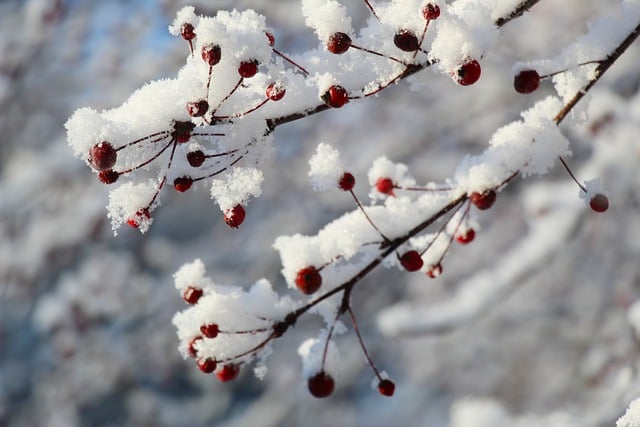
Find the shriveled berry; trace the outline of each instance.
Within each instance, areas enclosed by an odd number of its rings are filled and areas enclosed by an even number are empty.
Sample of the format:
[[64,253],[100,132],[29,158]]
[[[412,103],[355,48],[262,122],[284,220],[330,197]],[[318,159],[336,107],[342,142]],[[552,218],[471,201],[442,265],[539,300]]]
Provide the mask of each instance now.
[[196,36],[195,32],[194,31],[194,26],[190,23],[183,23],[180,30],[181,35],[183,39],[188,41],[193,40]]
[[418,38],[414,32],[410,30],[406,29],[402,29],[396,33],[394,37],[394,42],[395,46],[402,50],[406,52],[413,52],[419,50],[419,42]]
[[188,348],[188,352],[189,356],[193,358],[197,357],[198,350],[196,348],[197,343],[202,340],[202,337],[198,336],[192,339],[189,343]]
[[216,337],[220,331],[218,325],[213,323],[208,323],[210,324],[201,325],[200,330],[205,337],[212,339]]
[[89,153],[89,157],[88,159],[90,164],[95,170],[100,171],[110,169],[114,166],[117,160],[117,153],[113,146],[108,141],[102,141],[90,148]]
[[355,185],[355,178],[352,174],[348,172],[344,172],[340,179],[338,183],[339,188],[343,190],[344,191],[351,191]]
[[187,102],[186,108],[188,113],[191,117],[200,117],[204,116],[207,112],[209,108],[209,103],[205,100],[199,100],[197,101]]
[[518,73],[514,78],[514,89],[519,93],[524,94],[528,94],[533,92],[539,88],[540,82],[540,76],[536,70],[525,70]]
[[267,38],[269,47],[273,47],[275,44],[275,38],[273,34],[269,32],[265,31],[265,34]]
[[183,176],[175,179],[173,184],[176,191],[181,192],[185,192],[190,189],[193,183],[193,179],[191,177],[187,176]]
[[228,382],[234,380],[238,375],[240,371],[240,366],[236,364],[226,364],[220,369],[216,372],[216,377],[222,382]]
[[238,68],[238,72],[242,78],[250,78],[256,75],[258,71],[259,63],[257,60],[250,60],[241,62]]
[[201,53],[202,58],[204,62],[208,64],[209,66],[213,66],[219,63],[221,59],[221,49],[219,45],[210,43],[202,46]]
[[438,5],[435,5],[431,3],[427,3],[423,8],[422,10],[423,16],[426,20],[433,20],[437,19],[440,15],[440,9]]
[[201,166],[204,162],[206,158],[204,153],[200,150],[197,150],[187,153],[187,160],[191,167],[197,167]]
[[492,207],[497,198],[496,194],[494,190],[489,190],[482,193],[475,192],[470,195],[469,198],[476,207],[481,210],[486,210]]
[[224,220],[227,225],[233,228],[237,228],[243,223],[246,216],[246,211],[242,205],[236,205],[233,209],[227,210],[224,214]]
[[382,194],[386,194],[390,196],[394,196],[395,195],[393,190],[394,190],[395,185],[393,181],[389,178],[385,177],[380,177],[376,182],[376,190]]
[[456,239],[459,243],[463,244],[467,244],[473,241],[475,237],[475,233],[474,229],[470,228],[467,229],[467,230],[463,232],[456,235]]
[[210,358],[206,358],[204,359],[199,359],[197,362],[198,368],[204,373],[211,373],[215,371],[217,367],[217,363],[214,359]]
[[98,174],[98,180],[104,184],[110,184],[115,183],[118,179],[120,175],[120,174],[112,169],[109,169],[101,171]]
[[384,379],[380,381],[378,385],[378,389],[379,393],[385,396],[389,396],[389,397],[393,395],[395,391],[395,385],[391,380],[387,379]]
[[320,97],[329,107],[334,108],[339,108],[346,104],[349,100],[348,94],[345,88],[339,85],[333,85]]
[[426,274],[429,278],[435,278],[439,277],[442,273],[443,269],[441,264],[439,263],[430,267]]
[[171,135],[177,142],[181,144],[185,143],[189,141],[191,137],[191,133],[195,127],[194,123],[187,121],[177,121],[173,123],[173,130]]
[[601,193],[596,193],[590,200],[589,204],[591,209],[596,212],[602,213],[608,210],[609,206],[609,201],[607,196]]
[[412,272],[417,271],[421,269],[423,265],[423,261],[421,256],[416,250],[412,250],[405,253],[399,258],[401,264],[407,271]]
[[140,225],[142,221],[152,218],[150,212],[148,208],[143,208],[139,210],[138,210],[133,217],[127,220],[127,224],[133,228],[138,228]]
[[319,398],[324,398],[330,396],[333,392],[335,387],[335,383],[332,377],[328,374],[322,371],[308,379],[308,388],[310,392],[314,397]]
[[465,86],[471,85],[478,81],[480,77],[481,73],[481,67],[477,60],[473,59],[469,59],[461,65],[455,73],[455,77],[458,84]]
[[282,99],[285,95],[286,91],[285,86],[278,82],[273,83],[269,84],[266,90],[266,97],[273,101],[278,101]]
[[184,291],[182,296],[185,302],[192,305],[196,304],[202,296],[204,291],[200,288],[192,286],[188,286]]
[[348,50],[351,45],[352,40],[351,40],[350,36],[345,33],[341,32],[332,33],[327,42],[326,47],[329,52],[336,54],[340,54],[344,53]]
[[296,276],[295,281],[297,287],[303,294],[308,295],[315,293],[320,287],[322,283],[322,277],[319,271],[314,266],[310,266],[299,270]]

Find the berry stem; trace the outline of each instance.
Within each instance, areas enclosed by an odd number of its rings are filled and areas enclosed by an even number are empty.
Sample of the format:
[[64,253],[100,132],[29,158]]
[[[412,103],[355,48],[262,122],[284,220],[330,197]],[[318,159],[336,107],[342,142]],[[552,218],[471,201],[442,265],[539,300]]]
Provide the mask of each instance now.
[[381,231],[372,220],[369,216],[361,203],[358,198],[353,191],[354,190],[349,190],[349,192],[352,196],[357,206],[361,212],[362,212],[366,219],[376,231],[383,239],[386,243],[390,243],[390,239],[384,235]]
[[561,163],[570,176],[573,180],[585,194],[587,191],[584,185],[579,182],[579,181],[572,172],[568,165],[562,156],[558,156]]
[[304,75],[307,76],[309,75],[309,72],[303,67],[297,63],[292,60],[277,49],[273,48],[273,52],[298,69],[303,72]]
[[213,122],[214,120],[216,111],[221,107],[221,105],[233,95],[241,85],[245,78],[241,77],[240,78],[236,84],[232,89],[218,104],[211,112],[211,121]]
[[368,0],[364,0],[364,1],[366,5],[373,15],[379,22],[381,20],[375,11],[372,5]]
[[157,137],[159,137],[150,142],[158,142],[160,141],[170,134],[170,132],[168,131],[160,131],[135,140],[115,149],[116,153],[117,152],[125,148],[135,145],[152,138]]
[[[173,144],[175,149],[176,142],[173,137],[160,151],[144,162],[137,165],[126,170],[119,172],[121,175],[126,174],[141,168],[149,164],[158,158]],[[153,141],[156,142],[158,141]]]
[[367,349],[365,345],[354,313],[350,306],[346,309],[351,319],[353,327],[357,337],[360,346],[367,361],[367,362],[372,369],[377,378],[378,378],[381,382],[382,378]]
[[366,48],[353,44],[351,44],[350,47],[368,53],[381,57],[394,61],[405,66],[409,65],[405,62],[399,59],[379,52]]
[[255,106],[243,112],[225,116],[212,116],[211,119],[214,120],[219,120],[230,119],[244,116],[249,114],[254,111],[255,111],[260,108],[264,105],[269,101],[269,98],[266,98],[263,100]]

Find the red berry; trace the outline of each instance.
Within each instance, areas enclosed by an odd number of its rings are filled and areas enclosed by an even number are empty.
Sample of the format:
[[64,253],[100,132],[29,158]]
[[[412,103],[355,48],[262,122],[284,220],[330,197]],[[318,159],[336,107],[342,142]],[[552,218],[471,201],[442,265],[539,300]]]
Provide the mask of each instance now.
[[412,272],[417,271],[421,269],[423,265],[423,261],[421,256],[416,250],[412,250],[403,254],[399,259],[401,264],[407,271]]
[[297,274],[295,280],[296,285],[303,294],[308,295],[315,293],[320,287],[322,283],[322,277],[317,269],[313,266],[309,266],[300,270]]
[[273,101],[278,101],[282,99],[285,95],[286,91],[285,87],[279,82],[276,82],[269,84],[266,90],[266,97]]
[[337,85],[333,85],[320,97],[329,107],[334,108],[339,108],[346,104],[350,100],[346,89],[341,86]]
[[185,143],[189,141],[191,137],[191,133],[195,127],[195,123],[184,121],[177,121],[173,123],[173,131],[171,135],[176,141],[181,144]]
[[394,393],[395,389],[395,385],[391,380],[387,379],[384,379],[379,382],[378,386],[378,390],[382,395],[387,396],[392,396]]
[[514,78],[514,87],[517,92],[523,94],[528,94],[533,92],[539,88],[540,82],[540,77],[536,70],[524,70],[517,74]]
[[423,17],[427,20],[433,20],[437,19],[440,15],[440,9],[438,5],[435,5],[431,3],[427,3],[423,8],[422,13],[423,13]]
[[275,43],[275,38],[273,34],[265,31],[265,34],[268,40],[268,45],[271,47],[273,47]]
[[216,377],[222,382],[226,382],[234,380],[238,375],[240,371],[240,366],[236,364],[226,364],[221,369],[216,372]]
[[179,177],[175,179],[173,184],[176,191],[181,192],[185,192],[190,189],[193,183],[193,179],[191,177],[187,176],[182,176],[184,177]]
[[461,233],[456,236],[456,240],[460,243],[463,244],[467,244],[473,241],[475,237],[475,232],[472,228],[468,228],[464,233]]
[[335,385],[333,378],[328,374],[322,371],[308,379],[308,388],[310,392],[314,397],[319,398],[323,398],[327,397],[331,395],[334,389]]
[[390,178],[382,177],[376,181],[376,190],[381,193],[386,194],[390,196],[394,196],[395,195],[393,190],[395,186],[393,182]]
[[185,302],[192,305],[196,304],[202,296],[204,291],[200,288],[189,286],[183,293],[183,298]]
[[242,78],[250,78],[256,75],[258,71],[259,63],[257,60],[250,60],[241,62],[238,68],[238,72]]
[[205,337],[212,339],[216,337],[220,331],[218,325],[213,323],[208,323],[210,324],[201,325],[200,330]]
[[242,205],[236,205],[233,209],[227,210],[224,214],[224,220],[227,225],[233,228],[237,228],[243,223],[246,216],[246,211]]
[[197,167],[201,166],[204,162],[206,158],[204,153],[200,150],[198,150],[187,153],[187,160],[189,164],[193,167]]
[[189,342],[188,351],[189,356],[193,358],[197,357],[197,353],[198,351],[195,346],[197,345],[195,344],[202,340],[202,337],[198,336],[196,337],[195,337]]
[[355,185],[355,178],[352,174],[348,172],[344,172],[340,179],[338,183],[339,188],[345,191],[351,191]]
[[183,23],[180,30],[181,35],[183,39],[188,41],[193,40],[196,36],[193,25],[190,23]]
[[590,200],[589,204],[592,210],[599,213],[602,213],[608,210],[609,205],[609,201],[606,195],[600,193],[596,193]]
[[210,358],[205,358],[207,359],[199,359],[197,362],[198,368],[204,373],[211,373],[215,371],[217,367],[217,363],[214,359]]
[[427,272],[426,273],[427,276],[431,278],[435,278],[439,277],[442,273],[443,269],[440,263],[437,264],[432,266],[431,266]]
[[351,40],[350,36],[345,33],[341,32],[336,32],[331,35],[326,45],[327,50],[332,53],[337,54],[341,54],[347,51],[351,45],[352,40]]
[[200,117],[204,116],[207,112],[209,108],[209,103],[205,100],[199,100],[197,101],[187,102],[186,108],[188,113],[191,117]]
[[402,50],[406,52],[413,52],[418,50],[420,44],[418,38],[413,31],[406,29],[402,29],[396,33],[394,37],[394,42],[395,46]]
[[204,62],[208,64],[209,66],[213,66],[219,63],[221,59],[221,49],[219,45],[209,43],[211,44],[206,44],[202,46],[201,53],[202,58]]
[[88,159],[90,164],[95,170],[100,171],[110,169],[114,166],[117,160],[117,153],[113,146],[108,141],[102,141],[90,148],[89,153],[89,157]]
[[496,194],[494,190],[489,190],[482,193],[478,193],[476,192],[472,193],[469,197],[471,201],[478,209],[482,210],[486,210],[492,207],[492,206],[496,200]]
[[128,219],[127,222],[128,225],[134,228],[138,228],[140,225],[141,221],[144,221],[145,219],[149,219],[152,217],[148,208],[143,208],[139,210],[138,210],[133,217]]
[[477,60],[471,59],[463,63],[458,69],[455,74],[456,81],[461,85],[466,86],[471,85],[478,81],[480,77],[481,73],[481,67]]
[[111,169],[106,169],[108,170],[99,171],[98,176],[99,181],[105,184],[110,184],[115,183],[118,179],[120,174],[117,172]]

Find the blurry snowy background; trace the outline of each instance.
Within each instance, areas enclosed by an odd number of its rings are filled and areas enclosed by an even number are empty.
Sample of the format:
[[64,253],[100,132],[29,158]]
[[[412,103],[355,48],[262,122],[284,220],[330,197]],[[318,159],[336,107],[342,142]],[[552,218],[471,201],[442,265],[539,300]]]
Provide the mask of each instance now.
[[[477,427],[548,426],[611,426],[640,391],[639,357],[640,300],[640,45],[633,46],[592,92],[589,119],[580,126],[562,127],[572,143],[574,171],[584,180],[603,177],[612,206],[605,215],[593,214],[578,197],[578,189],[560,167],[543,179],[518,179],[500,194],[494,209],[476,216],[482,228],[471,246],[456,247],[445,263],[445,274],[435,281],[418,274],[377,271],[357,288],[354,304],[370,353],[398,384],[394,398],[384,398],[371,388],[372,377],[352,332],[340,338],[345,368],[332,398],[317,401],[307,393],[295,348],[319,323],[312,318],[301,322],[277,344],[263,382],[247,371],[232,384],[221,384],[180,357],[171,316],[185,305],[173,287],[172,275],[181,265],[200,256],[216,283],[249,284],[264,276],[284,290],[277,253],[270,246],[279,234],[311,233],[352,206],[350,197],[313,193],[307,179],[307,161],[321,140],[337,147],[362,183],[372,160],[381,155],[408,164],[415,177],[424,181],[445,179],[465,154],[482,152],[492,132],[551,91],[548,83],[529,97],[513,92],[511,69],[515,61],[552,57],[586,30],[587,23],[618,3],[599,0],[542,0],[532,12],[504,27],[500,48],[484,57],[482,79],[472,87],[458,87],[447,77],[428,70],[377,97],[278,128],[275,153],[265,168],[264,196],[251,202],[247,220],[238,231],[227,228],[207,192],[167,193],[148,235],[124,228],[115,239],[105,216],[107,190],[67,146],[63,124],[75,109],[84,106],[102,109],[115,107],[147,80],[173,76],[187,55],[187,46],[166,31],[177,9],[192,3],[198,13],[214,14],[220,8],[253,8],[266,15],[281,51],[299,54],[317,43],[312,31],[304,27],[298,1],[221,0],[171,1],[7,0],[0,2],[0,426],[428,426]],[[356,25],[369,15],[362,1],[346,1]],[[368,188],[355,187],[365,199]]]

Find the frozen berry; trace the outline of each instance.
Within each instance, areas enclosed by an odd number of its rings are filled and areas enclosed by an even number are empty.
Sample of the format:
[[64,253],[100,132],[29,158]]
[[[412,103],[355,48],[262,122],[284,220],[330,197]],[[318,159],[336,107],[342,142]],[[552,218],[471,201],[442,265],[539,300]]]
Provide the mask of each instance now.
[[401,264],[407,271],[412,272],[417,271],[421,269],[423,265],[423,261],[421,256],[416,250],[412,250],[403,254],[399,259]]
[[402,29],[396,33],[394,37],[394,42],[395,46],[402,50],[406,52],[413,52],[419,50],[419,42],[418,38],[413,31],[406,29]]
[[210,324],[201,325],[200,330],[205,337],[212,339],[216,337],[217,337],[218,333],[219,333],[219,329],[218,325],[213,323],[208,323]]
[[204,373],[211,373],[215,371],[217,367],[217,363],[214,359],[210,358],[206,358],[204,359],[199,359],[197,362],[198,368]]
[[243,223],[246,216],[246,211],[242,205],[236,205],[233,209],[227,210],[224,214],[224,220],[227,225],[233,228],[237,228]]
[[193,179],[191,177],[187,176],[183,176],[175,179],[173,184],[176,191],[181,192],[185,192],[190,189],[193,183]]
[[378,389],[379,393],[385,396],[391,396],[394,394],[395,390],[395,385],[391,380],[387,379],[384,379],[380,381],[378,385]]
[[285,95],[286,91],[284,85],[278,82],[273,83],[269,84],[266,90],[266,97],[273,101],[278,101],[282,99]]
[[514,78],[514,87],[517,92],[523,94],[528,94],[533,92],[539,88],[540,82],[540,77],[536,70],[525,70],[518,73]]
[[315,293],[320,287],[322,283],[322,277],[317,269],[313,266],[309,266],[298,271],[296,276],[295,281],[297,287],[303,294],[308,295]]
[[115,183],[118,179],[120,174],[117,172],[111,169],[106,169],[108,170],[99,171],[98,176],[99,181],[105,184],[110,184]]
[[440,9],[438,5],[435,5],[431,3],[427,3],[423,8],[422,10],[423,16],[426,20],[433,20],[437,19],[440,15]]
[[340,179],[338,183],[339,188],[345,191],[351,191],[355,185],[355,178],[352,174],[348,172],[344,172]]
[[271,47],[273,47],[275,44],[275,38],[273,34],[265,31],[265,35],[266,35],[268,41],[268,45]]
[[333,393],[335,385],[333,378],[328,374],[322,371],[308,379],[308,388],[310,392],[314,397],[319,398],[324,398],[329,396]]
[[89,153],[89,157],[88,159],[90,164],[95,170],[100,171],[110,169],[114,166],[117,160],[117,153],[113,146],[108,141],[102,141],[90,148]]
[[331,35],[326,45],[327,50],[332,53],[337,54],[341,54],[347,51],[351,45],[351,38],[346,33],[340,32],[336,32]]
[[201,166],[204,162],[206,158],[204,153],[200,150],[197,150],[187,153],[187,160],[191,167],[197,167]]
[[188,113],[191,117],[200,117],[204,116],[207,112],[209,108],[209,103],[205,100],[199,100],[197,101],[187,102],[186,108]]
[[496,194],[494,190],[489,190],[482,193],[474,192],[469,197],[471,201],[478,209],[482,210],[486,210],[492,207],[492,206],[496,200]]
[[148,208],[143,208],[139,210],[138,210],[133,217],[127,220],[127,224],[133,228],[138,228],[142,222],[151,218],[151,216],[150,212]]
[[427,276],[431,278],[435,278],[439,277],[442,273],[443,269],[440,263],[437,264],[432,266],[431,266],[427,272],[426,273]]
[[471,85],[478,81],[480,77],[481,73],[481,67],[477,60],[471,59],[463,63],[458,69],[455,74],[456,81],[461,85],[466,86]]
[[601,213],[607,211],[609,206],[609,201],[606,195],[601,193],[597,193],[590,199],[589,204],[592,210],[596,212]]
[[394,196],[394,191],[393,191],[395,186],[393,182],[390,178],[382,177],[376,181],[376,189],[378,192],[392,196]]
[[335,108],[339,108],[346,104],[349,100],[348,94],[345,88],[341,86],[337,85],[332,85],[320,98],[330,107]]
[[191,133],[195,127],[195,124],[189,121],[177,121],[173,123],[173,130],[171,135],[177,142],[181,144],[185,143],[189,141],[191,137]]
[[198,350],[196,348],[197,343],[202,340],[202,337],[198,336],[192,339],[189,343],[188,348],[188,352],[189,356],[193,358],[197,357]]
[[216,377],[222,382],[228,382],[234,380],[238,375],[240,371],[240,366],[236,364],[226,364],[221,369],[216,372]]
[[201,51],[202,60],[210,66],[213,66],[219,63],[221,59],[221,49],[219,45],[215,44],[203,44]]
[[473,241],[475,237],[475,233],[474,229],[470,228],[467,229],[467,230],[457,235],[456,238],[457,241],[462,244],[467,244]]
[[195,32],[194,31],[194,26],[190,23],[183,23],[180,30],[181,35],[183,39],[188,41],[193,40],[196,36]]
[[259,63],[257,60],[250,60],[241,62],[238,68],[238,72],[242,78],[250,78],[256,75],[258,71]]
[[202,296],[204,291],[200,288],[189,286],[183,293],[183,298],[185,302],[192,305],[197,303]]

